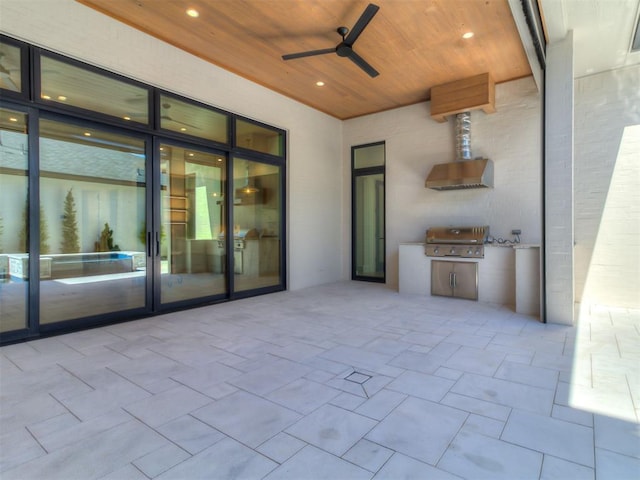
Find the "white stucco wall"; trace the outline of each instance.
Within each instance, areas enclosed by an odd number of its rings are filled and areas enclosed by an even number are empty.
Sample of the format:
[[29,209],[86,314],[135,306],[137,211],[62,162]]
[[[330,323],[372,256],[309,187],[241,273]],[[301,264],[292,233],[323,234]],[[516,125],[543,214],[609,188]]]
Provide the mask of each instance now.
[[342,122],[199,59],[71,0],[1,0],[0,5],[0,31],[10,36],[162,88],[196,100],[288,130],[288,200],[287,204],[289,289],[296,289],[343,279],[345,258],[342,241],[345,235],[342,217],[343,191],[341,187],[342,161]]
[[640,189],[638,185],[640,177],[640,66],[633,66],[580,78],[575,81],[575,157],[574,161],[575,211],[575,278],[576,300],[588,308],[594,305],[640,309]]
[[[481,111],[472,111],[471,144],[473,157],[481,156],[493,160],[495,171],[495,187],[490,189],[447,191],[440,192],[424,188],[425,180],[433,165],[455,160],[453,119],[444,124],[431,120],[428,102],[345,121],[343,148],[343,198],[350,198],[350,146],[380,141],[386,141],[386,198],[387,284],[395,288],[398,284],[398,243],[423,241],[426,229],[431,226],[462,225],[489,225],[492,236],[512,239],[511,229],[522,229],[522,243],[540,244],[541,238],[541,99],[532,77],[496,85],[496,113],[488,115]],[[343,205],[343,230],[348,231],[350,223],[350,202]],[[343,250],[349,252],[350,238],[348,234],[343,241]],[[350,262],[344,262],[345,276],[350,275]]]

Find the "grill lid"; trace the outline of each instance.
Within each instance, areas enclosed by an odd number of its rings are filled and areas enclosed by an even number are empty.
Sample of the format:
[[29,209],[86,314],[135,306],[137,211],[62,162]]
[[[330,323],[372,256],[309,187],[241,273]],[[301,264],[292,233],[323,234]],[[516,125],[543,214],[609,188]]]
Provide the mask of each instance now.
[[433,227],[428,229],[426,233],[426,244],[472,244],[474,245],[482,244],[486,241],[489,234],[489,226],[481,226],[477,227]]

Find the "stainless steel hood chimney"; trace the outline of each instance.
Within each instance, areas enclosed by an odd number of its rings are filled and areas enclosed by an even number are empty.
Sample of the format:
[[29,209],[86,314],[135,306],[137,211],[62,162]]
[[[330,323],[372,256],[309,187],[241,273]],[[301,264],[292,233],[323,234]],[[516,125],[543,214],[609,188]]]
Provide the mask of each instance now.
[[488,159],[471,159],[470,136],[470,111],[456,114],[456,152],[457,160],[453,162],[438,164],[433,167],[426,180],[424,187],[437,190],[450,190],[493,187],[493,162]]

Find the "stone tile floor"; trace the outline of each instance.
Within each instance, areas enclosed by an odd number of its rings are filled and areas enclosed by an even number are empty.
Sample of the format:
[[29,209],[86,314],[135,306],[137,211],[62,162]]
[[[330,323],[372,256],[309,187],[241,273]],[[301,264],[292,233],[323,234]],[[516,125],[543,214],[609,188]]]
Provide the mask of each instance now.
[[249,299],[8,346],[0,348],[0,477],[4,479],[296,479],[636,479],[640,478],[640,314],[623,310],[582,312],[577,328],[544,324],[503,307],[453,299],[401,295],[378,284],[347,282]]

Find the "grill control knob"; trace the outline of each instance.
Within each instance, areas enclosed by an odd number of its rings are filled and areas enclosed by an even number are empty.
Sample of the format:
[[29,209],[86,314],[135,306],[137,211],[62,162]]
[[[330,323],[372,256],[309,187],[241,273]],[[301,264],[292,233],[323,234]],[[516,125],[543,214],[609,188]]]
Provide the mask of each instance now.
[[468,255],[472,255],[473,254],[473,250],[472,249],[468,249],[467,252]]
[[478,248],[475,252],[475,255],[480,255],[480,251]]
[[438,254],[439,252],[439,248],[437,247],[435,247],[433,251],[434,254]]
[[455,254],[455,248],[452,247],[449,252],[451,255]]

